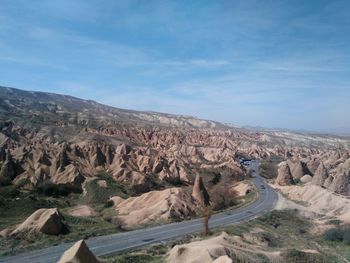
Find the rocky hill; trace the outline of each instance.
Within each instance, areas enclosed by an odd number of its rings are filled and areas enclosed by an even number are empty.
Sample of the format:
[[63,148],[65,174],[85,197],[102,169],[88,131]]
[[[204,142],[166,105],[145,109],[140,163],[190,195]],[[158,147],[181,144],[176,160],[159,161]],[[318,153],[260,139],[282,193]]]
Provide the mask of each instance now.
[[111,125],[128,125],[139,126],[152,125],[182,127],[209,128],[224,126],[217,122],[205,120],[201,120],[193,117],[153,112],[145,112],[121,109],[103,105],[91,100],[84,100],[69,96],[51,93],[28,91],[4,87],[0,87],[0,119],[6,119],[10,116],[18,121],[25,123],[33,122],[38,124],[57,125],[63,126],[71,124],[86,126]]
[[[119,109],[97,103],[68,96],[49,93],[24,91],[16,89],[0,87],[0,180],[2,184],[14,183],[26,179],[28,189],[34,189],[40,185],[49,183],[61,187],[64,191],[82,193],[84,181],[102,172],[107,172],[115,181],[127,184],[137,193],[141,193],[156,189],[164,181],[171,184],[193,184],[196,173],[214,174],[213,171],[220,171],[221,175],[230,176],[235,180],[243,178],[245,173],[238,161],[240,157],[255,158],[306,156],[320,155],[332,150],[345,154],[349,147],[349,140],[341,137],[289,133],[280,131],[260,132],[234,128],[216,122],[176,115],[126,110]],[[299,179],[303,174],[302,167],[298,167]]]

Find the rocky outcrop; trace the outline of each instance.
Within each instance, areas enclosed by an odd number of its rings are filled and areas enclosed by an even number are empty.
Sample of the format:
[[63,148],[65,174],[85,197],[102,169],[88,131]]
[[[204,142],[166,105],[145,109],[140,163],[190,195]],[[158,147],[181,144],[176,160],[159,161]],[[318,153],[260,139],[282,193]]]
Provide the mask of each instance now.
[[210,200],[209,195],[203,183],[201,176],[198,174],[197,174],[195,179],[192,191],[192,197],[196,200],[202,205],[206,206],[210,205]]
[[299,179],[303,177],[306,174],[304,170],[304,166],[302,162],[300,160],[296,160],[294,161],[289,161],[288,164],[289,168],[290,166],[290,171],[293,178],[294,179]]
[[118,197],[111,198],[119,215],[117,218],[124,228],[130,228],[150,223],[165,222],[172,220],[184,219],[190,216],[196,215],[196,210],[197,206],[193,201],[190,194],[181,188],[170,188],[160,191],[152,191],[141,195],[137,197],[131,197],[124,200]]
[[6,159],[6,152],[4,148],[0,146],[0,162],[4,162]]
[[324,187],[329,189],[331,186],[333,182],[333,176],[329,176],[325,181],[324,183]]
[[15,235],[30,232],[39,233],[39,232],[50,235],[56,235],[64,233],[68,230],[67,229],[63,222],[63,217],[55,207],[51,209],[40,209],[36,211],[30,216],[10,234]]
[[73,246],[66,251],[64,253],[61,257],[58,263],[100,263],[100,262],[96,257],[90,250],[86,244],[84,240],[79,240],[81,241],[76,242]]
[[122,155],[126,155],[130,153],[132,149],[129,145],[123,144],[119,145],[118,145],[116,149],[116,154]]
[[283,186],[290,185],[294,184],[294,182],[289,166],[287,162],[283,162],[279,164],[278,171],[278,175],[276,179],[276,183],[279,185]]
[[350,174],[344,173],[334,177],[332,184],[329,187],[330,189],[336,193],[344,195],[350,195]]
[[300,177],[300,182],[305,183],[307,183],[312,182],[313,178],[311,175],[305,174],[307,175],[304,175],[301,179]]
[[2,165],[0,171],[0,176],[1,180],[10,182],[11,181],[16,177],[16,165],[11,156],[10,153],[7,153],[5,161]]
[[47,151],[42,150],[38,158],[37,162],[44,165],[50,166],[51,164],[51,162],[49,157],[47,153],[45,152]]
[[226,255],[224,256],[222,256],[214,260],[213,263],[233,263],[232,259],[230,258]]
[[91,159],[92,164],[94,167],[103,166],[106,164],[106,157],[103,153],[100,147],[99,146],[95,146],[93,151],[93,155]]
[[[255,252],[257,246],[253,246],[249,247],[246,243],[242,242],[241,238],[234,236],[230,236],[226,233],[224,231],[221,235],[198,241],[191,242],[186,244],[178,245],[174,246],[170,251],[166,262],[169,263],[190,263],[194,262],[209,263],[225,262],[230,263],[233,261],[229,258],[231,257],[241,260],[238,262],[259,262],[257,254],[262,252],[262,250]],[[261,253],[260,258],[261,260]]]
[[328,177],[329,176],[326,168],[323,163],[324,162],[321,162],[314,175],[312,180],[312,184],[319,185],[319,186],[323,186],[325,182]]
[[82,185],[85,180],[85,178],[81,173],[78,168],[71,164],[67,166],[66,166],[65,170],[56,174],[56,175],[52,177],[52,182],[55,184],[64,186],[65,188],[71,192],[75,192],[80,193],[82,192]]
[[57,158],[56,165],[56,166],[59,171],[63,171],[66,166],[70,164],[70,161],[67,153],[67,149],[65,146],[60,152]]

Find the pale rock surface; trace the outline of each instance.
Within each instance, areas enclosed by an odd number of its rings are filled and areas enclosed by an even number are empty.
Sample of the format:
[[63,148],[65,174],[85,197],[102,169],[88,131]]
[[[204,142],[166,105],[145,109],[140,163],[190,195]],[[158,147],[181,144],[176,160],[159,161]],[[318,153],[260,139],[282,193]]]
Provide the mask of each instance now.
[[242,238],[238,236],[231,236],[224,232],[221,235],[200,241],[195,241],[190,243],[174,246],[170,251],[167,258],[167,263],[203,263],[232,262],[228,256],[246,260],[243,262],[255,262],[258,257],[258,254],[263,254],[273,262],[279,257],[275,252],[267,252],[261,249],[261,247],[254,244],[248,244],[242,240]]
[[287,162],[282,162],[279,164],[278,171],[278,175],[276,179],[276,182],[277,184],[282,186],[294,184],[294,182],[289,166]]
[[226,255],[224,256],[222,256],[214,260],[213,263],[233,263],[232,259],[230,258]]
[[297,209],[322,215],[327,216],[335,217],[347,223],[350,223],[350,200],[343,196],[335,194],[331,191],[316,185],[311,185],[307,185],[299,186],[280,186],[274,185],[274,187],[278,188],[281,192],[287,195],[290,200],[305,203],[305,205],[297,204],[291,202],[285,199],[280,196],[277,204],[275,209]]
[[325,182],[328,177],[328,173],[326,169],[326,168],[322,162],[321,162],[318,167],[316,171],[312,180],[312,183],[316,185],[323,186]]
[[63,217],[55,207],[51,209],[40,209],[36,211],[30,216],[10,234],[14,235],[26,232],[36,232],[36,233],[40,232],[46,234],[53,235],[57,235],[64,232],[66,226],[62,223]]
[[234,184],[231,189],[235,191],[238,195],[239,196],[244,196],[248,194],[250,191],[251,193],[252,188],[250,184],[246,182],[239,182],[235,184]]
[[58,262],[59,263],[100,263],[100,262],[96,257],[90,250],[86,244],[84,240],[79,240],[81,241],[76,242],[73,246],[64,252],[64,253]]
[[195,179],[192,191],[192,195],[194,199],[198,201],[201,205],[207,206],[210,204],[210,200],[209,195],[203,183],[203,181],[200,175],[198,174],[197,174]]
[[118,197],[111,198],[113,201],[118,212],[118,216],[117,218],[124,227],[129,228],[155,222],[167,222],[172,219],[183,219],[196,214],[197,205],[194,202],[190,194],[181,188],[171,188],[160,191],[152,191],[137,197],[131,197],[124,200]]
[[94,209],[87,205],[78,205],[80,206],[73,207],[68,210],[68,214],[72,216],[79,217],[85,217],[96,216],[97,214]]

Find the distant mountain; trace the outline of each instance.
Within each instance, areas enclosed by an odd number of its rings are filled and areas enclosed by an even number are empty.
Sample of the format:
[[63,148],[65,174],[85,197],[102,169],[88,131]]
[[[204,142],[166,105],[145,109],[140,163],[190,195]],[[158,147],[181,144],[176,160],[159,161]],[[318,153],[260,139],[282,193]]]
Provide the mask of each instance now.
[[11,118],[24,122],[31,123],[60,124],[64,125],[70,123],[85,125],[106,125],[110,124],[115,125],[131,125],[142,126],[149,125],[172,126],[177,127],[181,126],[199,128],[214,128],[223,126],[223,124],[214,121],[204,120],[189,116],[177,115],[146,111],[126,110],[104,105],[91,100],[85,100],[70,96],[43,92],[26,91],[18,89],[0,86],[0,120],[7,120]]

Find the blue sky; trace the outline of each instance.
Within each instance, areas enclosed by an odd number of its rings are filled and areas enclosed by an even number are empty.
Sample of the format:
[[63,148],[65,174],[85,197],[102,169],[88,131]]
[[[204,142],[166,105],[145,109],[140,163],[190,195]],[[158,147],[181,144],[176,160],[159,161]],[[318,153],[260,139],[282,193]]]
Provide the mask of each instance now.
[[46,91],[67,94],[122,108],[156,111],[189,115],[242,125],[304,129],[319,131],[350,131],[350,1],[297,0],[289,1],[203,1],[151,1],[45,0],[0,0],[0,85],[32,90]]

